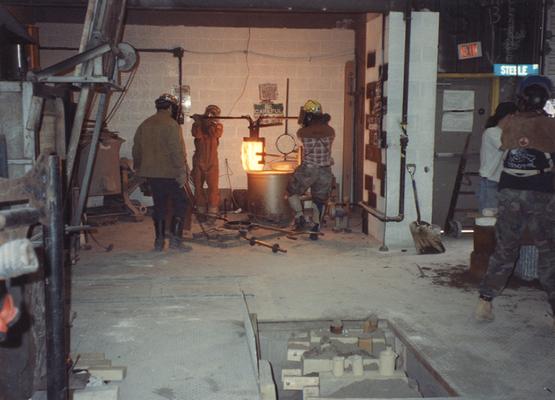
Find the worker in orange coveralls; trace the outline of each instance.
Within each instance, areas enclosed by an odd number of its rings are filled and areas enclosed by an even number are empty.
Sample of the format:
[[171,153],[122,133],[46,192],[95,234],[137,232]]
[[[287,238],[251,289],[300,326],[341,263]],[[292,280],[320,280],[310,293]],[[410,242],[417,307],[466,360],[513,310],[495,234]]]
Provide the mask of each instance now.
[[[206,220],[205,214],[216,215],[219,211],[219,172],[218,149],[219,141],[223,134],[223,126],[217,118],[221,113],[220,107],[213,105],[208,105],[203,115],[193,115],[194,122],[192,128],[192,134],[194,138],[195,150],[193,157],[193,166],[192,175],[195,191],[195,199],[196,209],[198,213],[197,218],[202,221]],[[204,191],[205,182],[207,186],[207,195]],[[209,218],[207,222],[213,222],[214,218]]]

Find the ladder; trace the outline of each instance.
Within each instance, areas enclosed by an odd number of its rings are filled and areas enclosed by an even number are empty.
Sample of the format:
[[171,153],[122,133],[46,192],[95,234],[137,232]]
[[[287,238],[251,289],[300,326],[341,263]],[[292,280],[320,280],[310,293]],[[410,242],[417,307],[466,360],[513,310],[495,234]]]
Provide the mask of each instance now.
[[[469,147],[472,135],[470,132],[466,137],[465,142],[459,163],[453,189],[447,214],[443,228],[445,233],[455,237],[461,237],[463,227],[461,222],[453,218],[457,212],[462,212],[469,213],[478,211],[478,209],[472,208],[457,208],[458,201],[460,195],[474,195],[477,193],[473,190],[461,190],[463,183],[465,177],[468,181],[470,176],[479,176],[479,172],[475,171],[466,171],[468,158],[469,158]],[[471,187],[471,183],[467,185]]]

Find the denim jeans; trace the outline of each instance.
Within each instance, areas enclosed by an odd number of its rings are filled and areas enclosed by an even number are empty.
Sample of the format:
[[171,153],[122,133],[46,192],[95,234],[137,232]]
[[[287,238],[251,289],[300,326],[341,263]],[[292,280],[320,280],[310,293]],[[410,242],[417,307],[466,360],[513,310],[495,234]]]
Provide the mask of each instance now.
[[482,213],[485,208],[498,208],[498,195],[497,191],[498,183],[483,177],[481,177],[480,180],[479,191],[478,195],[479,205],[480,212]]

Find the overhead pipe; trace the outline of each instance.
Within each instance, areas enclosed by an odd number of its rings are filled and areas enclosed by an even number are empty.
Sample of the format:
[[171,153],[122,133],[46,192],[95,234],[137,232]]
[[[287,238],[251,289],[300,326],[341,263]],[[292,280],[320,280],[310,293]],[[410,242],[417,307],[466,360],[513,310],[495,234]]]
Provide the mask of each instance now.
[[410,54],[411,25],[412,13],[412,0],[407,0],[405,14],[405,35],[404,58],[403,88],[402,109],[402,116],[401,127],[402,133],[400,139],[400,151],[401,155],[400,160],[399,195],[398,215],[394,216],[389,216],[377,209],[368,205],[361,201],[358,204],[369,214],[383,222],[400,222],[404,220],[405,196],[406,159],[406,151],[408,143],[407,127],[408,123],[408,102],[409,80]]
[[[302,2],[295,0],[259,0],[255,2],[251,0],[236,0],[232,2],[228,0],[128,0],[127,5],[128,9],[149,10],[197,10],[220,11],[242,11],[293,12],[297,13],[308,12],[334,13],[345,12],[357,13],[362,12],[385,12],[402,9],[402,0],[383,0],[379,1],[357,0],[306,0]],[[44,2],[44,6],[53,7],[63,7],[82,8],[86,7],[86,0],[50,0]],[[37,7],[37,0],[4,0],[4,4],[26,7]]]

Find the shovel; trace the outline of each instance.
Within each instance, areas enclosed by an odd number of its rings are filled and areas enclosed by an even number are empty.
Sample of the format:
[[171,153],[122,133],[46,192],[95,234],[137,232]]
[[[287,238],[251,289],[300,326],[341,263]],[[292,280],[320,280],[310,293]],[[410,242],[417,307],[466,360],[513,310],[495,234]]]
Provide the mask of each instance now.
[[441,241],[441,231],[440,227],[421,220],[421,217],[415,178],[416,164],[407,164],[407,170],[411,177],[417,215],[417,220],[412,222],[410,225],[410,231],[418,254],[436,254],[445,252],[445,248]]

